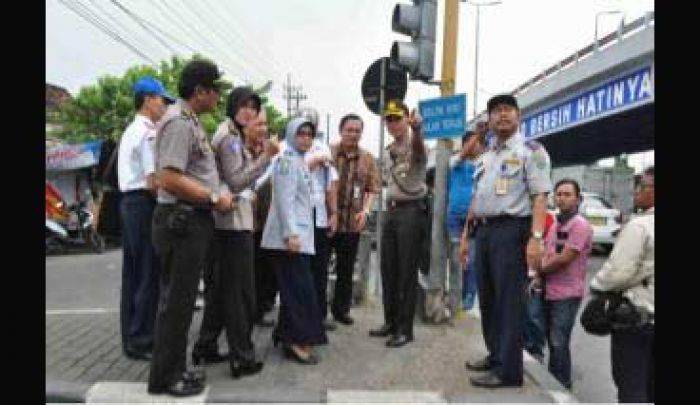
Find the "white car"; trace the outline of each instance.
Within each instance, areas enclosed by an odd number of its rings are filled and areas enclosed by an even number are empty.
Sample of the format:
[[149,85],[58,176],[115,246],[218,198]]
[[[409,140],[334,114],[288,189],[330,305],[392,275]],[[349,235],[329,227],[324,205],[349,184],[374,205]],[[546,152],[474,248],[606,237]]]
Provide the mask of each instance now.
[[[582,192],[582,201],[578,211],[585,217],[591,225],[593,229],[593,244],[601,246],[607,251],[611,250],[622,225],[623,220],[620,211],[614,208],[604,199],[599,194],[591,192]],[[553,200],[550,199],[550,207],[553,213],[558,213],[558,208],[554,208]]]

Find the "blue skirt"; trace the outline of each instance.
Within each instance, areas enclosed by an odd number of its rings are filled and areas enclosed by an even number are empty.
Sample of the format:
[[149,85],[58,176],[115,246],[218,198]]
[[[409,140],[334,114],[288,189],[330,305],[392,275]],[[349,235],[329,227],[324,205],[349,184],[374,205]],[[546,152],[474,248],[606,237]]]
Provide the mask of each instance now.
[[311,256],[304,254],[293,254],[282,251],[270,251],[270,258],[276,273],[281,303],[279,317],[274,334],[277,339],[285,344],[308,345],[326,344],[328,341],[322,321],[311,272]]

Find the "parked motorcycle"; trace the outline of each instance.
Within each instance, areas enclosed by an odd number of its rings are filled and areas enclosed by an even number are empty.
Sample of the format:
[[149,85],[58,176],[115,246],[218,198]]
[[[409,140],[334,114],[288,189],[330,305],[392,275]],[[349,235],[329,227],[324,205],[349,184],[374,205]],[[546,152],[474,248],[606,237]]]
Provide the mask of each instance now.
[[46,202],[47,206],[46,215],[46,253],[63,253],[66,248],[74,246],[89,246],[95,253],[103,253],[105,249],[105,239],[95,230],[93,216],[84,201],[67,207],[55,188],[49,187],[47,181],[47,189]]

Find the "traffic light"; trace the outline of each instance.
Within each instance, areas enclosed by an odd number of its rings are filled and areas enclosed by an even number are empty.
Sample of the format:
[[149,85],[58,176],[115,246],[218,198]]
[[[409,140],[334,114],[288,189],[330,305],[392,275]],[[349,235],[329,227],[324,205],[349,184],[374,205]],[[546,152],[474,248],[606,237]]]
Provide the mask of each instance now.
[[425,81],[432,80],[434,68],[435,41],[437,0],[413,0],[413,5],[407,4],[397,4],[394,9],[392,19],[392,31],[411,36],[412,42],[395,41],[392,46],[390,54],[391,60],[407,69],[412,80],[421,80]]

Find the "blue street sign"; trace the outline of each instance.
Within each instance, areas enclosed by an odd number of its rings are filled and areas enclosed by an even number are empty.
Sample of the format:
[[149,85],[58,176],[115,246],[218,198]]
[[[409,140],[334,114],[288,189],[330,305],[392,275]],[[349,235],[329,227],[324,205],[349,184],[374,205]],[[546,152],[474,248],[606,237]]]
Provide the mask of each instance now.
[[442,97],[420,101],[419,104],[419,110],[423,120],[423,133],[425,139],[435,139],[461,137],[464,133],[466,129],[466,94],[453,95],[455,96]]

